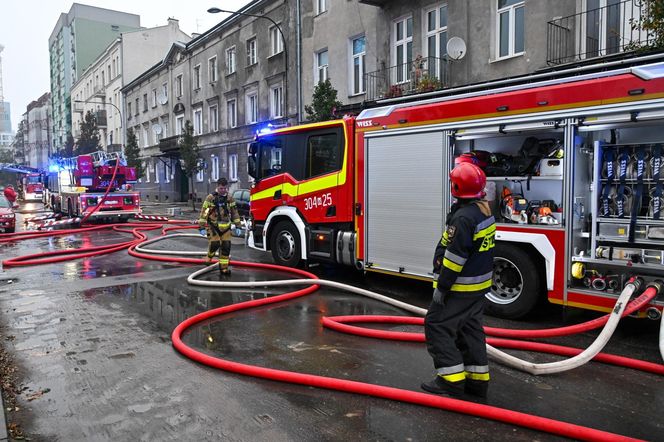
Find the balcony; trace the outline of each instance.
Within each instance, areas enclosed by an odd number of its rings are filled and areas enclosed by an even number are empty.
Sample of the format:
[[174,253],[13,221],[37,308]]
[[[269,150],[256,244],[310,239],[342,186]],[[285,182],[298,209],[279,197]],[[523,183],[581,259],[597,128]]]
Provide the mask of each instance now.
[[159,142],[159,150],[163,153],[175,153],[180,149],[178,144],[181,137],[180,135],[176,135],[166,138],[162,138]]
[[105,98],[105,89],[106,89],[104,85],[98,85],[94,86],[94,91],[93,96]]
[[449,85],[449,62],[448,58],[424,57],[418,56],[415,60],[387,68],[364,74],[364,81],[366,92],[366,101],[373,101],[385,98],[394,98],[403,96],[440,90]]
[[648,10],[647,3],[636,0],[626,0],[608,6],[587,10],[583,12],[549,21],[547,25],[547,64],[554,65],[576,62],[599,57],[605,57],[654,45],[656,36],[651,32],[643,29],[643,21],[648,19]]

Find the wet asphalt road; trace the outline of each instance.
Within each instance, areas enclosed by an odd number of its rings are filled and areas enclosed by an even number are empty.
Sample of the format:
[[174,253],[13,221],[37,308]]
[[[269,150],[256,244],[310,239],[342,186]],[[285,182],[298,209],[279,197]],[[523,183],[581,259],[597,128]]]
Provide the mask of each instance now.
[[[7,421],[18,422],[32,440],[64,441],[93,440],[254,440],[557,440],[550,435],[477,418],[385,400],[249,378],[204,367],[181,356],[170,345],[170,332],[180,321],[199,312],[233,303],[272,295],[276,290],[249,292],[227,291],[187,286],[186,277],[195,267],[133,259],[124,251],[107,256],[37,267],[4,269],[0,277],[0,321],[7,351],[15,358],[24,392],[19,397],[20,411],[7,413]],[[432,377],[432,366],[423,344],[380,341],[341,334],[321,327],[320,316],[359,314],[404,315],[399,309],[327,288],[299,300],[232,314],[194,328],[184,341],[207,353],[245,363],[380,384],[418,391],[420,382]],[[489,404],[650,440],[663,440],[664,385],[660,376],[594,363],[560,375],[533,377],[493,363]],[[425,307],[431,290],[427,284],[374,275],[363,277],[343,268],[314,268],[320,276],[358,285]],[[657,345],[658,323],[628,320],[621,325],[605,351],[661,363]],[[1,259],[51,250],[124,241],[128,235],[104,232],[0,245]],[[486,325],[525,328],[539,328],[562,325],[560,309],[551,307],[525,323],[486,318]],[[245,248],[241,239],[233,239],[233,260],[271,262],[269,256]],[[284,277],[278,273],[235,268],[232,280]],[[158,247],[193,250],[205,248],[205,240],[171,240]],[[551,342],[582,347],[591,344],[596,332],[555,340]],[[537,362],[554,361],[557,357],[509,351]],[[597,315],[576,311],[568,315],[567,323],[584,321]],[[29,402],[30,395],[45,389],[51,390]]]

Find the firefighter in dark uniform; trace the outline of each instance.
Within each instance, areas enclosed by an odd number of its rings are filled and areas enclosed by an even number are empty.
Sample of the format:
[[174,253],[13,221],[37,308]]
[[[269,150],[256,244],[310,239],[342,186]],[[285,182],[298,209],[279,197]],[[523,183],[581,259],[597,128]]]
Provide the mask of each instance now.
[[427,348],[433,359],[436,375],[434,379],[421,385],[422,389],[429,392],[454,396],[470,395],[486,399],[488,387],[489,373],[485,336],[482,323],[484,295],[491,289],[492,281],[495,233],[495,221],[487,202],[481,199],[485,196],[486,175],[477,165],[462,162],[450,172],[451,194],[456,199],[447,218],[447,226],[436,248],[434,258],[434,290],[433,299],[425,318],[425,332]]
[[229,267],[231,246],[231,224],[235,224],[236,227],[240,228],[240,219],[235,202],[229,194],[228,196],[227,179],[222,177],[217,182],[216,192],[208,195],[203,203],[199,218],[199,224],[201,228],[201,233],[203,234],[203,228],[207,226],[206,233],[209,241],[206,264],[211,264],[215,254],[219,249],[219,267],[222,275],[229,275],[230,271]]

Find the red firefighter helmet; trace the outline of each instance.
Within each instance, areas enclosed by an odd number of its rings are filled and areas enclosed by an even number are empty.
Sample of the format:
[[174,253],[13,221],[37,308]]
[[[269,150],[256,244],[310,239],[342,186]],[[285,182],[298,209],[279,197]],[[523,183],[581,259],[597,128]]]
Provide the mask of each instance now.
[[468,162],[462,162],[455,167],[450,173],[451,187],[451,194],[456,198],[468,199],[483,198],[486,194],[484,190],[486,183],[486,176],[480,167]]

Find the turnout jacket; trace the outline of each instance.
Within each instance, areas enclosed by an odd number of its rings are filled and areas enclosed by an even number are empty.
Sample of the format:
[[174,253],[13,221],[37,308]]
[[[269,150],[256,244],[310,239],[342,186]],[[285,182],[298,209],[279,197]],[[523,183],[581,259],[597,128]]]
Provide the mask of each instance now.
[[207,222],[211,226],[216,227],[222,233],[230,229],[231,223],[235,224],[236,226],[240,226],[240,219],[234,199],[229,195],[222,196],[216,192],[207,196],[202,206],[199,218],[199,225],[204,226]]
[[468,296],[486,294],[490,289],[492,282],[495,235],[495,220],[486,201],[475,200],[466,202],[454,204],[447,218],[447,226],[436,248],[434,255],[434,274],[438,274],[438,278],[434,282],[434,287],[443,293],[452,293]]

